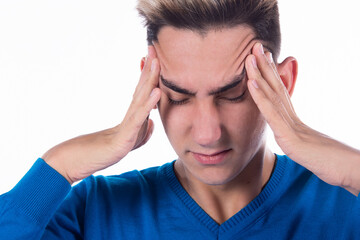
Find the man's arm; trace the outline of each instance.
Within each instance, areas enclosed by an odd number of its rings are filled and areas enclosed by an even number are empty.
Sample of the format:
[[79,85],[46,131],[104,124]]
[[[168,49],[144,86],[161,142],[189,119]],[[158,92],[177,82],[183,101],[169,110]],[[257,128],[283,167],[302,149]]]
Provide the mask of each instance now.
[[148,118],[150,112],[156,105],[160,98],[161,92],[158,87],[158,83],[160,68],[154,47],[150,45],[148,58],[142,67],[142,73],[139,82],[133,95],[133,99],[127,112],[122,122],[118,125],[112,128],[90,134],[80,136],[69,140],[54,147],[44,154],[42,158],[52,167],[67,179],[70,184],[87,177],[98,171],[106,168],[118,162],[127,155],[130,151],[139,147],[146,143],[151,136],[153,129],[153,121]]
[[12,190],[0,196],[0,239],[40,239],[49,220],[68,193],[70,189],[70,185],[64,178],[41,159],[38,159],[30,170]]
[[[329,184],[342,187],[346,189],[353,194],[358,196],[360,191],[360,151],[350,147],[323,134],[312,129],[301,122],[295,112],[291,103],[290,96],[292,92],[295,79],[282,79],[274,62],[270,53],[264,53],[261,43],[257,43],[254,47],[251,55],[249,55],[246,61],[246,67],[249,79],[248,86],[250,92],[255,102],[274,133],[275,139],[281,148],[289,157],[315,174],[321,179]],[[297,64],[294,69],[297,72]],[[291,58],[289,61],[295,60]]]
[[[98,132],[77,137],[55,146],[43,155],[42,159],[39,159],[25,176],[10,192],[0,196],[0,239],[40,239],[49,221],[69,191],[70,185],[76,181],[83,179],[102,169],[106,168],[118,162],[132,150],[141,146],[147,142],[151,136],[153,129],[153,122],[148,119],[150,112],[156,105],[160,98],[161,92],[158,86],[160,68],[154,47],[150,46],[147,61],[142,63],[142,73],[130,106],[121,124],[109,129]],[[63,228],[64,232],[72,231]]]

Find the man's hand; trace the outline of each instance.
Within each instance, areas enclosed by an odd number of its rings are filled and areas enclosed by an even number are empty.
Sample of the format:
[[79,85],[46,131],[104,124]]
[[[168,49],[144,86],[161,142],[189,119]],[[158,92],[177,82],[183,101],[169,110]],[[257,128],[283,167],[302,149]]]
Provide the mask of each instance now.
[[141,146],[147,142],[151,136],[154,127],[152,119],[148,119],[150,112],[156,105],[160,98],[161,92],[158,86],[160,67],[154,47],[150,46],[148,56],[146,62],[142,62],[142,73],[134,94],[131,104],[122,122],[118,125],[112,128],[90,134],[80,136],[62,143],[54,147],[44,154],[42,158],[51,166],[66,178],[70,184],[87,177],[99,170],[106,168],[118,162],[132,150]]
[[[246,66],[248,77],[248,87],[253,99],[274,133],[275,139],[286,155],[315,174],[324,181],[332,185],[341,186],[357,196],[360,190],[360,152],[306,126],[297,116],[291,103],[289,91],[291,94],[294,86],[295,79],[291,79],[291,76],[284,77],[280,75],[277,69],[277,65],[273,62],[271,53],[267,52],[265,53],[261,44],[257,43],[253,46],[252,54],[247,57],[246,62]],[[289,63],[294,65],[292,71],[297,71],[297,63]],[[292,57],[284,61],[296,61]]]

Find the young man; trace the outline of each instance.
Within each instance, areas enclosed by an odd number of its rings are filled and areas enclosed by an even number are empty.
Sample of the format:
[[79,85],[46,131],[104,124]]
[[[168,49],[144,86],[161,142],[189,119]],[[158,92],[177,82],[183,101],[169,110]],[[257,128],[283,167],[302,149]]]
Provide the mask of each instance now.
[[[279,63],[280,35],[276,0],[213,1],[191,0],[186,1],[140,0],[138,7],[140,13],[145,19],[148,30],[149,55],[142,63],[142,74],[129,109],[122,123],[113,128],[72,139],[52,148],[40,158],[15,188],[0,198],[0,238],[15,239],[237,239],[355,239],[360,237],[360,205],[357,199],[360,189],[360,152],[311,129],[300,121],[292,107],[290,97],[294,89],[297,73],[297,62],[292,56]],[[152,134],[153,124],[148,115],[154,107],[158,108],[167,135],[179,158],[175,161],[159,167],[107,177],[93,177],[89,175],[120,161],[130,151],[146,143]],[[275,155],[267,148],[264,135],[266,123],[270,126],[279,145],[288,156]],[[85,178],[82,182],[70,189],[70,184]]]

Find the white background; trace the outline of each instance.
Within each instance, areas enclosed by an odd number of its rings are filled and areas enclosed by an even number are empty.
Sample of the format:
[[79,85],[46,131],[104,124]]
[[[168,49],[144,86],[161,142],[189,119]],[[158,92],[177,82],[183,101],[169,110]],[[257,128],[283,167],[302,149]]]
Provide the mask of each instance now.
[[[129,104],[140,74],[139,63],[141,57],[146,55],[145,31],[135,9],[135,1],[89,1],[82,0],[40,1],[0,0],[0,194],[10,190],[28,170],[36,159],[53,146],[72,137],[112,127],[121,122]],[[283,38],[281,60],[288,56],[295,56],[299,62],[299,75],[293,99],[294,106],[298,114],[305,123],[318,130],[355,147],[360,149],[359,131],[360,77],[358,73],[360,65],[360,29],[357,25],[360,21],[356,1],[343,1],[307,0],[297,1],[279,0]],[[129,154],[124,160],[99,174],[116,174],[136,168],[140,169],[174,160],[176,156],[166,138],[156,110],[152,115],[156,126],[153,137],[146,146]],[[282,153],[274,144],[271,132],[269,132],[270,144],[275,152]]]

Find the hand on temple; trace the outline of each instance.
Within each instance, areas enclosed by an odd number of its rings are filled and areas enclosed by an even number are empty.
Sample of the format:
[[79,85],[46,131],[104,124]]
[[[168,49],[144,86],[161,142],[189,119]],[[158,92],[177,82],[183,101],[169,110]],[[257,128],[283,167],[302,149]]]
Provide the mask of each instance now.
[[278,144],[286,155],[315,174],[321,179],[329,184],[342,187],[357,196],[360,190],[360,151],[352,148],[306,126],[298,117],[295,112],[290,99],[296,81],[297,65],[295,58],[287,58],[284,62],[277,65],[273,61],[271,53],[264,51],[261,44],[257,43],[253,48],[252,55],[249,55],[246,60],[246,67],[249,80],[248,87],[253,99],[274,133],[275,139]]
[[158,86],[160,67],[154,47],[150,46],[148,56],[146,62],[142,61],[142,72],[139,82],[133,95],[133,99],[123,120],[120,124],[112,128],[97,132],[76,137],[60,144],[47,151],[42,157],[47,163],[61,174],[72,184],[76,181],[83,179],[100,170],[108,167],[118,162],[128,154],[132,150],[140,147],[146,143],[151,136],[154,126],[153,121],[148,118],[151,111],[156,105],[160,98],[161,92]]

